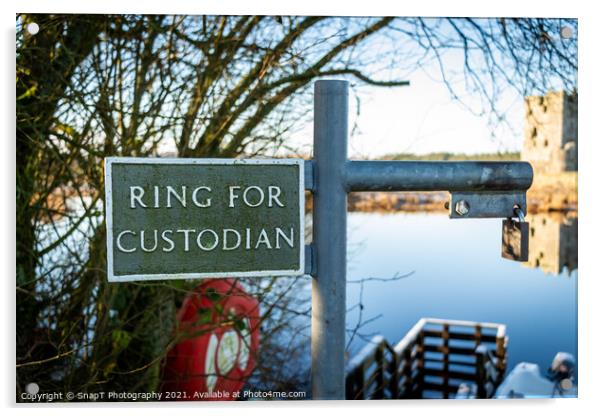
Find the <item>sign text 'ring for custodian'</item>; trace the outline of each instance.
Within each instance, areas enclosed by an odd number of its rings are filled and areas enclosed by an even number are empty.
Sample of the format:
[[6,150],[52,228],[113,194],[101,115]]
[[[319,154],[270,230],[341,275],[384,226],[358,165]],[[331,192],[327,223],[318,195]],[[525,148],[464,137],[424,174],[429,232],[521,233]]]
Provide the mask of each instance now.
[[304,263],[303,211],[304,207],[303,161],[291,159],[262,160],[107,158],[105,169],[107,189],[107,244],[110,281],[122,281],[176,278],[264,276],[273,275],[301,275]]

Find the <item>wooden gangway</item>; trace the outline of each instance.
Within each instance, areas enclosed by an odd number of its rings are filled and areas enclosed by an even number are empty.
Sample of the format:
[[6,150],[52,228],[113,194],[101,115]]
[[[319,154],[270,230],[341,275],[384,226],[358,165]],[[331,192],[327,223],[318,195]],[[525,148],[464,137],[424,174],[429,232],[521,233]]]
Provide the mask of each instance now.
[[497,387],[503,379],[507,363],[507,344],[506,327],[502,324],[428,318],[421,318],[398,344],[392,347],[382,336],[376,336],[355,356],[346,364],[346,398],[353,400],[384,399],[454,398],[461,387],[465,397],[487,398],[492,397]]

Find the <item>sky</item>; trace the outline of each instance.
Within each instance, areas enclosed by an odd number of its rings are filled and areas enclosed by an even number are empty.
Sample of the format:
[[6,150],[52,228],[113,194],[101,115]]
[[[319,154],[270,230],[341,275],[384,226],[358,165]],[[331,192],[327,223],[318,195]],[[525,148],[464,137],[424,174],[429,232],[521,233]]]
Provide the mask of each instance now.
[[369,88],[360,113],[357,119],[359,134],[353,135],[350,139],[349,153],[351,157],[369,156],[373,157],[394,153],[410,153],[421,154],[433,152],[448,152],[473,154],[506,151],[520,151],[522,143],[523,109],[521,97],[515,96],[507,116],[511,128],[502,127],[496,130],[497,137],[492,137],[492,130],[488,123],[487,117],[476,115],[452,99],[449,92],[444,84],[431,79],[423,73],[419,73],[410,80],[410,86],[390,89]]
[[[361,101],[360,115],[356,115],[356,102],[354,93],[350,92],[349,104],[350,108],[350,132],[355,123],[356,128],[349,140],[349,158],[375,158],[394,153],[406,153],[423,154],[433,152],[446,152],[471,154],[513,151],[520,151],[522,145],[524,116],[523,97],[513,91],[507,91],[503,99],[503,108],[508,108],[507,116],[507,124],[495,129],[495,138],[486,116],[476,115],[452,98],[446,86],[436,78],[434,68],[428,68],[409,77],[410,86],[404,87],[388,88],[368,86],[362,88],[358,95]],[[294,136],[294,141],[305,147],[310,148],[312,141],[312,124],[310,123]]]
[[[471,50],[466,56],[463,48],[455,46],[437,46],[436,56],[442,60],[441,66],[431,50],[416,42],[408,40],[406,35],[395,36],[390,34],[377,33],[365,40],[357,55],[347,58],[342,53],[341,60],[361,58],[355,64],[366,74],[378,80],[405,79],[411,83],[405,87],[382,87],[366,85],[352,78],[349,102],[350,134],[348,154],[351,159],[380,158],[384,156],[402,153],[424,154],[439,152],[470,154],[520,152],[523,143],[524,119],[524,96],[510,85],[501,73],[505,72],[514,82],[519,75],[513,75],[516,68],[506,59],[502,59],[504,53],[496,50],[492,52],[498,66],[492,79],[487,72],[488,66],[479,44],[471,46]],[[309,118],[294,126],[286,140],[286,146],[275,151],[280,156],[290,156],[291,152],[307,156],[311,154],[313,138],[313,118]],[[482,109],[480,92],[470,91],[475,88],[474,81],[466,78],[466,61],[468,55],[472,70],[479,74],[479,85],[496,97],[495,107],[503,112],[505,120],[492,127],[490,114],[477,115],[463,104],[467,104],[473,109]],[[445,68],[445,76],[463,102],[456,101],[442,79],[440,67]],[[441,34],[450,31],[449,37],[454,38],[455,29],[448,25],[443,25],[437,29]],[[342,20],[352,28],[354,20]],[[554,39],[559,38],[561,33],[553,34]],[[361,111],[357,111],[359,100]]]
[[[511,87],[501,91],[496,103],[497,109],[505,109],[506,121],[493,128],[489,123],[488,115],[477,115],[453,98],[447,86],[443,83],[439,65],[436,59],[423,61],[407,76],[409,64],[403,69],[392,68],[388,75],[376,74],[375,79],[404,79],[410,82],[410,86],[389,88],[364,85],[350,89],[349,106],[350,125],[349,154],[350,158],[377,158],[388,154],[403,153],[424,154],[434,152],[445,152],[470,154],[520,151],[522,146],[524,122],[524,96]],[[481,109],[480,96],[476,93],[469,91],[465,85],[464,70],[464,54],[462,50],[440,49],[439,53],[449,81],[465,103],[476,109]],[[294,142],[300,143],[305,149],[311,149],[313,131],[311,118],[308,125],[294,135]],[[392,46],[376,36],[367,42],[373,44],[367,49],[378,49]],[[482,55],[476,53],[470,56],[473,67],[486,66],[481,61]],[[417,48],[416,44],[400,41],[398,48]],[[377,73],[378,61],[373,68],[365,67],[367,73]],[[360,113],[356,115],[356,97],[361,101]],[[489,88],[490,80],[484,75],[481,81]],[[351,84],[361,85],[358,81],[352,79]]]
[[[465,57],[462,49],[438,49],[449,82],[453,83],[455,92],[461,95],[463,103],[455,100],[442,78],[439,65],[436,59],[422,60],[414,65],[408,60],[405,68],[386,68],[391,71],[385,75],[379,72],[382,62],[376,60],[361,69],[376,79],[404,79],[410,82],[409,87],[382,87],[366,85],[352,78],[349,102],[350,133],[348,155],[353,159],[376,158],[399,153],[423,154],[441,152],[472,154],[512,152],[520,152],[523,140],[524,118],[524,97],[515,89],[507,88],[497,97],[496,108],[505,110],[505,122],[492,126],[488,115],[477,115],[462,104],[467,102],[473,109],[481,109],[479,94],[467,90],[464,77]],[[275,151],[278,156],[291,156],[291,152],[306,156],[311,155],[313,138],[313,116],[297,123],[286,140],[286,146]],[[391,48],[419,48],[415,43],[400,41],[393,45],[382,37],[376,35],[368,40],[367,51]],[[476,53],[470,57],[472,66],[478,68],[485,65],[481,54]],[[484,75],[479,79],[489,88],[491,80]],[[398,57],[406,56],[414,60],[414,55],[400,51]],[[408,76],[399,75],[411,68]],[[357,111],[358,100],[362,111]],[[305,95],[308,91],[298,92]],[[172,153],[176,149],[168,148]]]

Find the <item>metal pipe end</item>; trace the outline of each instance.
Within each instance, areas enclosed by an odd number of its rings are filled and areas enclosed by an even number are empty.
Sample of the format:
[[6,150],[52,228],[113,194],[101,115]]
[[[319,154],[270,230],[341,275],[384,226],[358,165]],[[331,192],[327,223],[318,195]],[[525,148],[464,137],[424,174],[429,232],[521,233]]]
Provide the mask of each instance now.
[[345,80],[322,79],[314,81],[314,92],[317,94],[333,94],[342,93],[347,94],[349,86],[349,81]]

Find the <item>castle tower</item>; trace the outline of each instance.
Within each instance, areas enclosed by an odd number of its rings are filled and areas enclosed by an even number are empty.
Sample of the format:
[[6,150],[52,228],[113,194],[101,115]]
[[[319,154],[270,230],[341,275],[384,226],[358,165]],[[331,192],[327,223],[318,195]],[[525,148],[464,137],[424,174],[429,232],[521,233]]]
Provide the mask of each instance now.
[[550,92],[543,96],[533,96],[525,98],[525,110],[526,116],[525,137],[521,154],[521,159],[531,162],[534,168],[535,175],[543,173],[558,173],[568,171],[577,171],[577,95],[564,92]]
[[576,216],[568,216],[558,213],[551,213],[539,214],[532,213],[528,215],[530,227],[529,244],[529,260],[523,264],[532,268],[540,268],[543,272],[557,275],[561,274],[565,269],[569,274],[578,267],[578,254],[577,250],[578,244],[578,220]]

